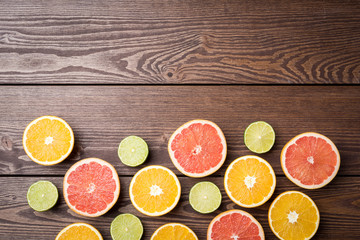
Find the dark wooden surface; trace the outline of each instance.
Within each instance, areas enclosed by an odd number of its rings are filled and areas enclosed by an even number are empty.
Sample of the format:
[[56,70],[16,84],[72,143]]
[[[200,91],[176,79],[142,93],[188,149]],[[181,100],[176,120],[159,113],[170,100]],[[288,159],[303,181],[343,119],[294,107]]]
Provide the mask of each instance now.
[[[243,209],[231,202],[224,191],[223,178],[226,168],[235,158],[252,153],[243,145],[243,133],[249,123],[259,120],[268,121],[275,129],[276,141],[272,151],[262,155],[273,167],[277,176],[277,186],[273,197],[261,207],[245,210],[254,215],[264,228],[267,239],[276,239],[267,222],[267,214],[271,201],[284,190],[298,190],[308,194],[318,205],[321,217],[320,227],[314,239],[360,239],[360,84],[360,1],[289,1],[256,1],[235,0],[223,1],[125,1],[121,0],[91,1],[70,1],[0,0],[0,239],[32,240],[53,239],[62,228],[71,223],[82,221],[92,224],[99,229],[105,240],[110,240],[110,223],[118,214],[128,212],[137,215],[145,225],[144,240],[149,238],[156,228],[168,222],[181,222],[192,228],[201,240],[205,240],[208,225],[214,216],[228,209]],[[167,215],[160,217],[148,217],[138,212],[131,204],[128,193],[130,179],[142,167],[130,168],[122,164],[117,156],[117,148],[120,141],[128,135],[138,135],[146,140],[150,149],[149,157],[143,166],[160,164],[170,168],[177,174],[182,186],[182,195],[178,206]],[[66,206],[62,192],[63,175],[74,162],[87,157],[99,157],[113,164],[120,176],[121,190],[119,201],[106,215],[96,218],[86,218],[75,214]],[[216,122],[224,132],[228,145],[228,156],[222,168],[211,176],[201,179],[186,178],[172,164],[167,152],[167,142],[174,130],[185,122],[197,118],[207,119]],[[284,175],[280,166],[280,152],[285,143],[296,135],[308,131],[320,132],[332,139],[340,151],[341,165],[338,175],[328,186],[317,190],[304,190],[291,183]],[[69,158],[56,166],[46,167],[38,165],[27,157],[22,146],[22,135],[27,123],[41,115],[54,115],[64,118],[75,131],[75,147]],[[220,188],[224,197],[220,209],[209,215],[197,214],[188,203],[188,192],[194,184],[203,180],[214,181]],[[27,204],[26,192],[31,183],[41,179],[53,181],[60,191],[60,201],[49,211],[41,213],[33,211]]]
[[0,2],[0,83],[81,83],[94,84],[98,83],[157,84],[196,83],[224,84],[231,83],[261,84],[274,83],[278,84],[299,83],[311,84],[352,83],[360,83],[360,26],[360,5],[358,0],[307,0],[301,1],[281,0],[220,0],[189,0],[165,1],[161,0],[145,1],[108,0],[104,1],[54,1],[22,0],[18,1],[4,0]]

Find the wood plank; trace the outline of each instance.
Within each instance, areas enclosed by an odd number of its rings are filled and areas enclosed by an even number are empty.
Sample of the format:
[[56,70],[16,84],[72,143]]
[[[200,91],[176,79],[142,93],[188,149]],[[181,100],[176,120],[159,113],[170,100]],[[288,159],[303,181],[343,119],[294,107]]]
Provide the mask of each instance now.
[[292,83],[316,84],[321,83],[360,83],[360,47],[360,5],[358,1],[284,1],[266,0],[252,1],[238,0],[205,2],[200,0],[172,1],[117,1],[113,0],[84,2],[80,1],[7,1],[2,2],[0,13],[0,83],[20,84],[25,83],[114,83],[141,84],[238,83],[264,84],[273,83],[287,84]]
[[[120,213],[131,213],[137,215],[141,220],[145,229],[143,239],[149,239],[152,233],[161,225],[170,222],[179,222],[187,225],[194,230],[200,239],[206,239],[206,233],[209,222],[219,213],[229,209],[238,208],[227,196],[223,189],[223,177],[212,177],[204,179],[212,181],[222,189],[223,200],[220,208],[211,214],[205,215],[197,213],[189,206],[188,195],[190,188],[199,180],[181,176],[180,181],[182,185],[182,197],[177,207],[167,215],[159,217],[148,217],[138,212],[131,204],[128,194],[128,188],[131,177],[120,177],[121,185],[121,197],[113,208],[105,215],[94,219],[80,216],[74,213],[67,207],[63,198],[61,177],[0,177],[0,186],[8,186],[0,192],[0,238],[9,239],[54,239],[57,233],[68,224],[75,222],[86,222],[92,224],[99,229],[105,240],[111,239],[109,231],[111,221]],[[360,238],[360,229],[358,225],[360,218],[359,212],[360,186],[360,177],[338,177],[329,185],[322,189],[314,190],[303,190],[297,187],[284,177],[277,177],[277,186],[274,196],[286,190],[299,190],[309,195],[316,203],[319,209],[321,217],[320,226],[317,233],[313,239],[355,239]],[[46,212],[35,212],[27,205],[26,196],[27,188],[34,182],[41,179],[51,180],[58,188],[60,192],[59,202],[54,208]],[[267,239],[276,239],[268,225],[267,214],[270,204],[274,198],[273,196],[270,201],[255,209],[242,209],[254,215],[263,226]]]
[[[19,86],[2,86],[0,90],[0,166],[0,175],[64,175],[68,168],[77,160],[89,157],[99,157],[111,162],[121,175],[133,175],[139,168],[128,168],[118,160],[117,149],[120,140],[129,135],[139,135],[147,141],[150,148],[150,155],[145,165],[161,164],[170,168],[180,175],[171,162],[167,152],[168,139],[175,129],[187,121],[198,118],[212,120],[222,128],[228,143],[228,155],[225,164],[216,174],[223,175],[230,162],[239,156],[252,154],[243,144],[243,132],[250,123],[259,120],[268,121],[274,128],[277,136],[275,145],[271,151],[261,156],[270,162],[278,175],[282,175],[279,158],[282,147],[294,136],[303,132],[312,131],[321,133],[332,139],[339,149],[342,159],[339,175],[360,175],[360,86],[198,86]],[[75,149],[69,159],[55,166],[46,167],[33,163],[26,155],[22,146],[22,135],[27,123],[42,115],[54,115],[64,118],[74,130],[76,143]]]

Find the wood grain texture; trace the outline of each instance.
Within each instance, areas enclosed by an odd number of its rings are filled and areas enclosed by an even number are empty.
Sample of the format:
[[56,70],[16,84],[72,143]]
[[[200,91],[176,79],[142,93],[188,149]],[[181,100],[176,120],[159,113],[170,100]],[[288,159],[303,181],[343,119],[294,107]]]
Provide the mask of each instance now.
[[[119,200],[109,212],[99,218],[89,218],[78,215],[70,210],[66,205],[62,192],[62,177],[49,177],[45,178],[33,177],[12,177],[6,178],[0,177],[0,185],[6,184],[8,187],[0,193],[0,239],[14,239],[43,240],[54,239],[56,235],[63,227],[75,222],[88,222],[97,228],[106,240],[110,240],[110,222],[120,213],[132,213],[140,218],[144,226],[144,239],[150,239],[151,234],[160,226],[169,222],[178,222],[183,223],[191,227],[200,239],[206,239],[206,231],[211,220],[218,214],[229,209],[240,209],[228,197],[224,191],[223,184],[223,178],[215,177],[210,177],[203,179],[213,182],[221,188],[223,199],[220,208],[213,213],[207,215],[196,213],[191,207],[188,200],[188,194],[192,186],[200,180],[186,177],[180,177],[182,188],[182,195],[179,203],[175,209],[164,216],[158,217],[148,217],[140,213],[132,205],[127,192],[131,177],[120,177],[121,185],[121,191]],[[319,209],[321,217],[320,226],[317,233],[313,239],[337,239],[351,240],[360,238],[359,224],[360,220],[360,177],[336,177],[332,183],[322,189],[314,190],[305,190],[298,188],[283,176],[277,178],[277,187],[273,197],[264,205],[254,209],[242,209],[254,215],[264,228],[266,239],[277,239],[271,231],[267,219],[267,214],[270,204],[277,195],[287,190],[299,190],[309,195],[315,202]],[[28,186],[41,179],[51,180],[58,187],[60,194],[59,201],[54,208],[46,212],[35,212],[27,205],[26,194]]]
[[95,84],[99,83],[126,84],[187,84],[196,83],[225,84],[229,83],[264,84],[272,83],[281,84],[303,84],[360,83],[360,3],[356,1],[293,1],[289,0],[279,1],[272,0],[252,1],[241,0],[215,1],[188,0],[184,1],[116,1],[112,0],[102,1],[14,1],[6,0],[1,2],[0,17],[0,83],[20,84],[25,83],[78,83]]
[[[227,166],[236,158],[243,155],[252,154],[243,144],[243,134],[246,127],[251,123],[258,120],[268,121],[274,128],[276,133],[276,142],[272,150],[262,156],[270,162],[278,175],[283,174],[280,165],[280,153],[283,146],[295,135],[309,131],[319,132],[331,138],[339,149],[342,160],[339,175],[360,175],[360,86],[224,86],[41,86],[2,86],[0,90],[0,110],[2,114],[0,119],[0,175],[63,175],[70,166],[77,160],[89,157],[99,157],[113,163],[120,175],[133,175],[139,168],[128,168],[120,162],[117,155],[117,148],[122,139],[130,135],[137,135],[147,140],[151,153],[145,164],[162,164],[180,174],[171,163],[167,150],[168,139],[175,130],[184,123],[193,119],[208,119],[218,124],[225,134],[228,146],[228,155],[225,164],[216,174],[223,175]],[[22,135],[25,128],[33,119],[43,115],[53,115],[61,117],[69,123],[75,134],[75,148],[69,159],[55,166],[46,167],[33,163],[26,155],[22,146]]]

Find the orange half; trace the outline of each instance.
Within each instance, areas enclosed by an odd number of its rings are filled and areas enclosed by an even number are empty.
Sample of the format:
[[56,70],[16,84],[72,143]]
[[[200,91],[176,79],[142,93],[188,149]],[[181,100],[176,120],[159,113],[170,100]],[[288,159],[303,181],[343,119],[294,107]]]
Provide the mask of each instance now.
[[61,162],[67,158],[70,154],[73,148],[74,144],[74,135],[72,130],[70,126],[62,119],[58,117],[52,116],[42,116],[32,121],[26,128],[23,135],[23,146],[26,153],[30,159],[39,164],[44,165],[53,165]]
[[100,233],[96,228],[89,224],[85,223],[75,223],[69,225],[59,232],[60,233],[56,236],[55,240],[103,240],[103,239]]

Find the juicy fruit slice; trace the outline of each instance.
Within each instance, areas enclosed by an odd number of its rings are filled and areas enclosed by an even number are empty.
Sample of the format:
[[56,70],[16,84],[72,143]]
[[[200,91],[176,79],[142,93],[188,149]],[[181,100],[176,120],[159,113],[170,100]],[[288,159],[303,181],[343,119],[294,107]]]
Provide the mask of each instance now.
[[270,207],[268,215],[269,223],[272,230],[277,237],[284,240],[286,239],[299,240],[311,239],[316,232],[319,225],[320,217],[318,209],[316,205],[311,198],[304,194],[300,192],[296,191],[289,191],[281,194],[274,200]]
[[264,240],[265,238],[263,229],[259,222],[250,214],[244,211],[240,210],[229,210],[218,215],[212,220],[208,228],[207,236],[207,240],[241,239],[244,240],[248,239],[251,240]]
[[30,186],[27,193],[27,201],[31,208],[37,211],[46,211],[52,208],[56,203],[58,199],[58,191],[55,185],[49,181],[38,181]]
[[251,123],[246,129],[244,135],[244,140],[245,144],[250,151],[257,153],[263,153],[267,152],[273,147],[275,140],[275,133],[271,125],[263,121],[256,121],[258,122]]
[[118,149],[118,155],[121,161],[126,165],[131,167],[135,167],[141,165],[145,161],[147,157],[149,152],[147,143],[141,138],[136,136],[129,136],[124,139],[121,142]]
[[180,198],[181,190],[180,182],[175,174],[167,168],[162,166],[152,165],[139,170],[132,179],[130,185],[130,199],[135,208],[142,213],[149,216],[158,216],[163,215],[171,211],[177,204]]
[[118,216],[112,221],[110,229],[112,239],[115,240],[140,240],[142,236],[143,232],[143,226],[140,220],[140,219],[133,215],[128,213],[126,214],[122,214]]
[[196,235],[190,228],[183,224],[177,223],[169,223],[160,227],[155,231],[150,240],[198,240],[197,236]]
[[59,233],[56,237],[55,240],[103,240],[102,236],[101,235],[98,230],[89,224],[85,223],[73,223],[75,224],[71,224],[66,227],[61,231]]
[[177,169],[184,174],[190,177],[202,177],[207,176],[217,171],[221,167],[225,160],[227,151],[226,141],[223,133],[219,127],[213,122],[205,120],[194,120],[184,124],[175,131],[169,139],[168,150],[171,160]]
[[39,164],[44,165],[53,165],[61,162],[69,156],[73,148],[74,144],[74,137],[73,132],[69,125],[62,119],[54,116],[42,116],[32,121],[26,128],[23,135],[23,146],[26,153],[30,159]]
[[227,194],[231,200],[240,206],[250,208],[259,206],[265,203],[272,195],[275,189],[276,183],[276,179],[274,171],[269,163],[260,157],[248,155],[238,158],[231,163],[226,171],[224,179],[224,186]]
[[116,202],[119,196],[120,190],[120,183],[118,175],[114,167],[109,163],[103,160],[96,158],[89,158],[77,162],[66,172],[64,179],[64,197],[69,208],[81,215],[92,217],[96,217],[105,214]]
[[301,187],[308,189],[314,189],[323,187],[331,181],[336,175],[340,166],[340,155],[334,143],[326,137],[320,134],[312,132],[308,132],[296,136],[285,145],[281,153],[281,165],[285,174],[292,182]]
[[214,211],[219,207],[221,203],[222,197],[221,193],[219,189],[214,183],[205,181],[204,182],[200,182],[196,184],[191,188],[189,196],[189,200],[190,204],[193,208],[195,210],[201,213],[210,213]]

